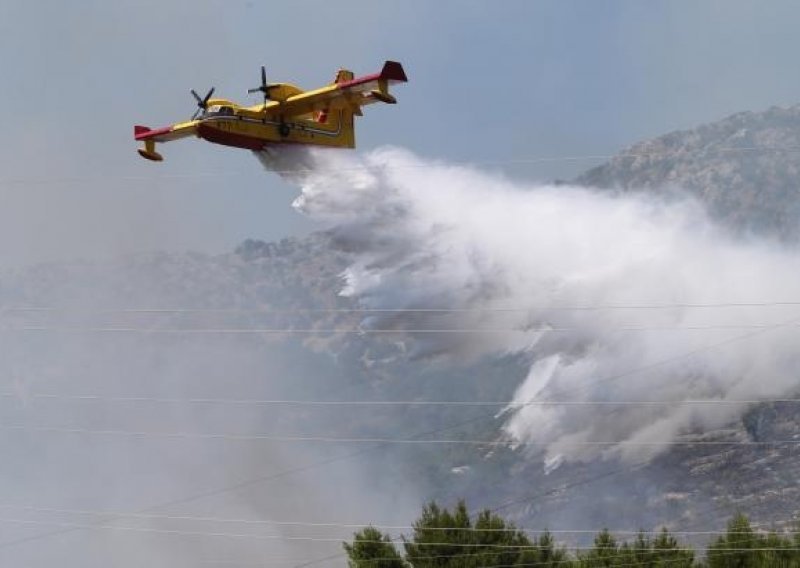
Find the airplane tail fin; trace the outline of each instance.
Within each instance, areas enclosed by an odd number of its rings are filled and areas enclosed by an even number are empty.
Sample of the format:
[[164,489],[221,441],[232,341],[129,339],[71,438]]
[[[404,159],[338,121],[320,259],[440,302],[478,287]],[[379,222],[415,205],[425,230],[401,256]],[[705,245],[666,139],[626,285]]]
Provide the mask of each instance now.
[[354,79],[355,75],[352,71],[343,68],[338,70],[334,80],[333,84],[343,83]]
[[[342,83],[353,80],[356,75],[351,71],[343,68],[339,68],[331,85]],[[316,117],[315,116],[317,122],[323,124],[328,123],[330,110],[326,108],[317,112]]]
[[398,62],[394,61],[386,61],[380,73],[380,79],[386,80],[392,82],[407,82],[408,80],[402,65]]

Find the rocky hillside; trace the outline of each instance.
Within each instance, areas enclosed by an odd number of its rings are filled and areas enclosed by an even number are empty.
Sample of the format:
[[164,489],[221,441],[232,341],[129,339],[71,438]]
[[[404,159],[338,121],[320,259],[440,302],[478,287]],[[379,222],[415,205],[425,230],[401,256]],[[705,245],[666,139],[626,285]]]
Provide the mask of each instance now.
[[663,191],[671,189],[686,190],[700,198],[715,216],[736,231],[763,233],[789,240],[800,238],[800,105],[787,108],[774,107],[764,112],[743,112],[691,130],[678,131],[633,145],[605,164],[590,170],[576,179],[579,184],[625,191]]

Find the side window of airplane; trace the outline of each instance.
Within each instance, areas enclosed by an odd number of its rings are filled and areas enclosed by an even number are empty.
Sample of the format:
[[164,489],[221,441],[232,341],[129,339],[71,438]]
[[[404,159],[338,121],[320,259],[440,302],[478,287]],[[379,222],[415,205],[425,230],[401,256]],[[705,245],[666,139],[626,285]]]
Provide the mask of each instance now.
[[225,106],[221,106],[219,111],[220,115],[227,116],[233,116],[234,112],[232,107]]

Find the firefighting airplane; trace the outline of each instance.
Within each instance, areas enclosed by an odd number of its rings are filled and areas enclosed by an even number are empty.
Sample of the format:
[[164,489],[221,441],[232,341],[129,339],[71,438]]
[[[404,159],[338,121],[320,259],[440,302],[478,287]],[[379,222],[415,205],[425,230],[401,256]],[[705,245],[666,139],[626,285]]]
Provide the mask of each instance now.
[[247,93],[263,93],[263,103],[247,107],[220,98],[212,98],[214,87],[202,98],[192,89],[198,109],[189,121],[154,129],[138,125],[134,127],[134,139],[144,142],[144,147],[137,150],[147,160],[160,161],[164,159],[155,149],[156,143],[167,142],[194,135],[213,143],[258,151],[270,145],[291,143],[350,148],[355,147],[354,116],[362,116],[361,107],[376,102],[395,104],[397,99],[389,93],[389,85],[408,81],[402,66],[399,62],[386,61],[380,72],[356,78],[352,72],[344,69],[339,70],[333,83],[316,90],[304,91],[293,85],[285,83],[267,83],[265,67],[261,67],[261,84]]

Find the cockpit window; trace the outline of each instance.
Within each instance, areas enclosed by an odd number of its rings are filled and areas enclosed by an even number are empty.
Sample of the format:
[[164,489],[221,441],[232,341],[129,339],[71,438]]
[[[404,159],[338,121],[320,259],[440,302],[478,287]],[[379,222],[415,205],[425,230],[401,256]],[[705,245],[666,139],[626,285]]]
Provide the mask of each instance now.
[[213,105],[206,108],[204,115],[207,116],[221,115],[222,116],[234,116],[234,109],[230,106],[217,105]]

